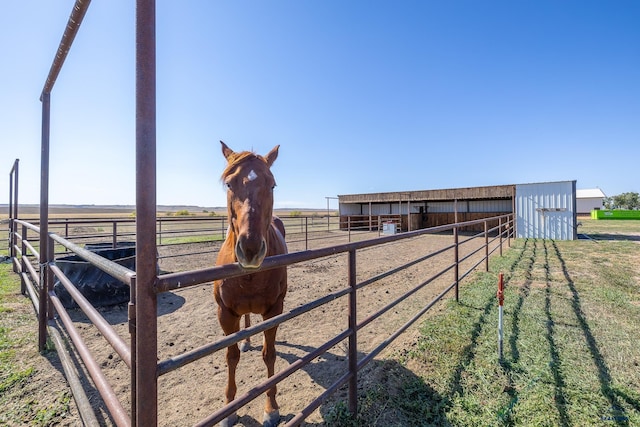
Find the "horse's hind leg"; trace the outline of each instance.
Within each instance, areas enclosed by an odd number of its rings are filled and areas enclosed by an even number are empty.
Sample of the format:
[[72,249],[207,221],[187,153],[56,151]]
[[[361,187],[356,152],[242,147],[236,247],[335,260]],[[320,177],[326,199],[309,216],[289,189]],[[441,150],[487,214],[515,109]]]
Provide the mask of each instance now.
[[[251,348],[250,337],[247,337],[245,340],[240,343],[240,349],[243,353],[247,351]],[[246,313],[244,317],[245,323],[245,329],[250,327],[251,326],[250,313]]]

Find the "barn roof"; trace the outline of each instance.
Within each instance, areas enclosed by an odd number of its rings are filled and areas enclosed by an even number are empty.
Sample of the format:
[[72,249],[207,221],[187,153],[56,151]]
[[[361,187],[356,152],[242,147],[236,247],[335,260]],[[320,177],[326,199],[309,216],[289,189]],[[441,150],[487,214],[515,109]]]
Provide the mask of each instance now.
[[338,195],[340,203],[370,203],[409,201],[440,201],[463,200],[512,199],[515,193],[515,185],[502,185],[498,186],[489,186],[447,189],[425,190],[392,192]]
[[577,199],[588,198],[605,198],[606,196],[602,190],[598,188],[594,188],[596,189],[577,189],[576,192],[576,197]]

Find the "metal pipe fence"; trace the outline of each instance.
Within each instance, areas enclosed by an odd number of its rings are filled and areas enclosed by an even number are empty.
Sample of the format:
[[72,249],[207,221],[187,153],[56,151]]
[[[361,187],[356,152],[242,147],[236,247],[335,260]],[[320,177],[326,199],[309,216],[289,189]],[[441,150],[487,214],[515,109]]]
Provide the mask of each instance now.
[[[49,231],[54,234],[77,244],[91,245],[112,248],[135,244],[135,218],[96,217],[81,218],[62,217],[49,220]],[[374,235],[380,236],[383,232],[382,227],[371,230],[362,227],[355,221],[345,229],[340,229],[340,218],[334,215],[324,216],[309,216],[281,217],[287,231],[287,244],[306,250],[322,246],[330,238],[342,238],[348,242],[370,238]],[[212,216],[196,217],[172,217],[168,218],[158,217],[156,221],[156,243],[158,248],[187,246],[187,244],[221,242],[225,239],[228,225],[227,218],[222,216]],[[167,255],[160,254],[158,258],[176,257],[207,253],[215,253],[218,249],[214,244],[208,249],[204,249],[200,252],[195,253],[191,250]],[[65,246],[56,242],[54,254],[71,253]],[[33,219],[29,224],[38,227],[40,222]],[[39,242],[32,242],[35,251],[39,246]]]
[[[158,222],[156,206],[156,75],[155,0],[136,0],[136,218],[126,222],[110,222],[111,230],[83,231],[74,237],[69,221],[59,225],[49,219],[49,182],[50,96],[55,82],[89,5],[89,0],[76,1],[42,92],[42,133],[39,225],[19,220],[17,214],[17,161],[10,190],[11,207],[16,213],[10,216],[9,248],[14,267],[24,283],[23,290],[33,302],[38,318],[38,346],[44,350],[48,334],[47,325],[54,323],[64,331],[92,378],[112,418],[118,426],[154,426],[158,424],[158,377],[211,353],[340,298],[348,298],[348,320],[343,330],[296,362],[202,420],[197,425],[213,425],[334,346],[346,340],[348,344],[348,370],[287,424],[296,426],[343,384],[349,384],[349,408],[354,415],[357,411],[357,383],[359,371],[448,292],[455,288],[457,300],[460,280],[477,267],[478,262],[459,276],[461,264],[470,256],[460,257],[460,228],[484,222],[484,234],[470,238],[484,238],[485,260],[497,247],[489,247],[487,219],[467,222],[356,241],[355,233],[381,231],[380,223],[391,219],[378,217],[376,226],[371,215],[366,224],[339,223],[335,231],[347,232],[348,243],[309,250],[309,233],[304,232],[305,250],[265,259],[262,270],[340,254],[348,255],[347,287],[232,335],[170,359],[158,361],[157,322],[158,294],[172,290],[247,273],[236,264],[160,275],[157,269],[158,246],[191,230],[167,230],[168,222]],[[438,256],[452,256],[451,264],[407,291],[395,300],[359,322],[358,291],[413,264],[430,260],[434,254],[420,256],[407,264],[358,282],[357,252],[375,246],[444,231],[453,231],[454,243],[438,251]],[[56,247],[65,252],[72,252],[130,286],[128,310],[129,344],[125,342],[93,307],[75,290],[75,286],[56,265]],[[59,280],[89,319],[130,369],[131,406],[126,410],[96,362],[53,288],[54,278]],[[406,323],[358,361],[357,335],[359,331],[425,286],[454,269],[453,281],[434,299],[425,305]],[[115,248],[120,238],[135,238],[137,268],[134,272],[102,258],[79,245],[92,239],[109,241]],[[502,252],[503,235],[510,239],[513,233],[513,215],[504,215],[493,219],[499,221],[499,245]],[[218,233],[216,225],[202,233]],[[334,233],[328,217],[326,232]],[[56,344],[57,352],[66,352],[62,345]],[[304,219],[304,229],[309,230],[308,219]],[[292,231],[291,235],[300,237],[304,234]],[[290,227],[294,230],[299,226],[294,222]],[[224,222],[219,233],[224,236]],[[317,226],[312,219],[311,229]]]
[[[513,233],[513,215],[454,224],[308,250],[266,258],[261,269],[265,270],[333,256],[343,253],[349,257],[348,286],[229,336],[165,360],[157,361],[154,355],[154,370],[159,377],[247,338],[342,298],[348,298],[348,320],[345,329],[290,366],[255,387],[229,404],[217,410],[196,425],[213,425],[307,364],[342,341],[348,341],[349,368],[341,377],[291,419],[287,425],[298,425],[342,385],[349,384],[349,408],[355,413],[357,406],[356,388],[358,372],[405,330],[452,290],[457,290],[460,282],[497,250],[501,251],[505,236],[509,239]],[[401,265],[360,281],[356,282],[358,268],[357,253],[364,249],[425,235],[453,231],[453,242],[425,255],[421,255]],[[454,271],[453,280],[440,294],[421,308],[408,321],[358,361],[357,333],[428,285]],[[449,253],[453,255],[450,264],[418,283],[410,286],[403,294],[358,322],[357,293],[366,287],[418,264]],[[59,326],[66,333],[90,374],[117,425],[131,425],[138,406],[137,397],[132,395],[132,409],[126,412],[120,402],[121,396],[116,396],[100,370],[55,292],[50,289],[48,296],[52,309],[60,319]],[[133,375],[140,365],[134,356],[135,345],[127,345],[95,308],[91,306],[53,261],[47,268],[64,286],[88,318],[131,371],[132,393],[145,385],[136,384]],[[153,292],[158,294],[230,277],[247,274],[237,263],[197,270],[157,275]],[[22,233],[16,233],[20,271],[39,317],[46,317],[47,313],[38,311],[40,278],[36,268],[39,264],[38,256],[27,237],[29,231],[39,238],[39,227],[16,218],[15,224],[22,226]],[[53,233],[49,233],[50,245],[54,242],[135,288],[136,273],[79,246]],[[465,239],[459,239],[459,228],[478,223],[485,223],[485,232],[467,235]],[[474,257],[478,259],[464,272],[459,272],[460,266]],[[480,245],[463,250],[472,241],[482,241]],[[499,226],[488,228],[489,222],[500,220]],[[130,323],[141,320],[131,317]]]

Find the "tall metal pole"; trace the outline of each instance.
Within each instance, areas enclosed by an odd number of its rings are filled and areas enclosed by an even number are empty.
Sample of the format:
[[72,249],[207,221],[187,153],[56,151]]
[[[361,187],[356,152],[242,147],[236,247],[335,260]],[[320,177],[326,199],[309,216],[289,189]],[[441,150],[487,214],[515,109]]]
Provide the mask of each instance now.
[[42,124],[41,147],[41,169],[40,192],[40,207],[39,264],[40,274],[39,305],[38,328],[38,345],[39,351],[45,351],[47,336],[47,303],[48,295],[46,274],[47,276],[47,267],[50,260],[48,237],[48,219],[49,197],[49,153],[50,131],[50,92],[43,92],[41,97],[42,105]]
[[157,298],[155,283],[157,279],[156,240],[156,59],[155,26],[155,0],[137,0],[136,21],[136,278],[135,301],[136,355],[137,367],[135,371],[136,407],[135,422],[138,427],[157,426],[157,421],[157,313]]
[[352,332],[348,339],[349,343],[349,358],[348,363],[350,375],[348,393],[349,409],[354,419],[357,417],[357,409],[358,405],[357,398],[357,357],[358,353],[357,348],[357,302],[356,298],[357,294],[356,265],[356,250],[351,250],[348,254],[348,267],[349,285],[351,290],[349,296],[349,328]]
[[53,62],[50,69],[41,95],[42,109],[41,171],[40,194],[40,276],[39,311],[39,331],[38,342],[40,351],[44,350],[46,342],[47,303],[48,299],[47,284],[51,278],[47,272],[49,263],[53,260],[53,251],[49,250],[48,239],[49,175],[50,116],[50,95],[60,71],[90,3],[90,0],[76,0]]

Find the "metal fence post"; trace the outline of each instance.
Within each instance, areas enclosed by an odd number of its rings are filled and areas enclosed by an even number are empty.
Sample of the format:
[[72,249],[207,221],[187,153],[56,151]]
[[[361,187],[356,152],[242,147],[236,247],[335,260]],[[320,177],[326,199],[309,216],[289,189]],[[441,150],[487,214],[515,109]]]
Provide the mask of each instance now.
[[489,270],[489,251],[488,230],[488,221],[484,220],[484,228],[485,248],[485,271],[488,272]]
[[136,319],[136,308],[135,304],[136,300],[136,276],[131,278],[130,287],[130,300],[128,306],[128,323],[130,336],[131,358],[130,379],[131,391],[131,427],[136,427],[137,423],[137,374],[136,370],[137,364],[137,338],[136,334],[137,330]]
[[454,250],[455,264],[454,268],[455,282],[455,296],[456,302],[459,302],[459,235],[458,228],[456,225],[453,230],[454,232]]
[[43,92],[41,97],[42,101],[42,130],[41,153],[40,206],[40,256],[39,261],[40,269],[39,310],[38,345],[39,351],[44,351],[46,346],[47,336],[47,286],[46,273],[50,256],[48,252],[48,235],[49,229],[48,225],[49,221],[48,215],[49,201],[49,153],[50,131],[50,92]]
[[112,224],[113,224],[112,229],[112,245],[113,249],[116,249],[117,247],[117,221],[114,220]]
[[49,269],[50,262],[55,261],[55,244],[54,240],[48,237],[47,239],[48,245],[49,262],[47,263],[46,276],[47,289],[46,298],[46,307],[47,320],[53,320],[54,316],[54,311],[52,302],[49,296],[49,291],[53,290],[54,280],[54,274],[50,267]]
[[[21,247],[22,251],[21,264],[21,268],[22,272],[28,272],[26,265],[28,261],[27,254],[27,249],[26,242],[28,238],[27,233],[28,228],[24,224],[22,227],[22,240]],[[27,285],[23,275],[20,275],[21,279],[21,295],[27,295]],[[15,263],[14,266],[15,269]]]
[[504,292],[504,286],[503,275],[502,271],[499,275],[499,279],[497,295],[499,306],[498,331],[498,357],[500,362],[502,362],[503,356],[503,314]]
[[349,409],[354,419],[357,415],[357,358],[358,354],[357,349],[357,321],[356,278],[356,251],[351,249],[348,253],[348,265],[349,285],[351,290],[349,296],[349,328],[351,331],[349,338],[349,371],[351,376],[349,382]]
[[498,226],[499,232],[499,252],[500,256],[503,256],[503,232],[502,217],[500,217],[499,220],[499,228]]
[[16,254],[15,246],[17,242],[16,234],[17,228],[15,221],[18,217],[18,192],[19,170],[19,159],[15,159],[10,175],[9,212],[8,210],[9,218],[9,249],[8,253],[13,264],[12,267],[14,273],[18,273],[16,264],[14,261]]
[[136,327],[145,333],[136,333],[136,425],[140,427],[149,427],[158,425],[158,379],[157,356],[157,296],[155,285],[157,279],[156,208],[156,40],[155,0],[136,0],[136,206]]

